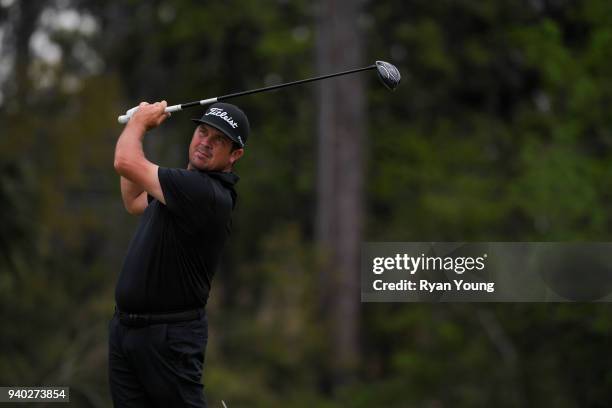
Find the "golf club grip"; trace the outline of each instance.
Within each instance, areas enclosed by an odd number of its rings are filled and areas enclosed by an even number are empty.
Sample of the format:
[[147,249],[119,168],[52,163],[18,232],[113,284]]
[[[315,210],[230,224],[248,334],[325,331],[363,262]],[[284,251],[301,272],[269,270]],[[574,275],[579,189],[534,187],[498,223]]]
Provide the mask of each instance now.
[[[201,106],[211,104],[218,101],[220,98],[215,97],[202,100],[169,106],[165,108],[165,112],[170,113],[176,112],[181,110],[185,108],[196,106]],[[121,124],[126,124],[134,113],[138,110],[138,105],[128,110],[125,114],[118,117],[118,122]]]
[[127,124],[127,123],[133,114],[138,108],[138,106],[137,106],[125,111],[127,112],[123,115],[120,115],[118,118],[118,122],[121,124]]
[[[134,113],[138,110],[138,106],[137,106],[128,110],[124,115],[120,115],[118,118],[118,122],[121,124],[126,124]],[[170,113],[182,110],[183,106],[179,104],[180,105],[174,105],[166,107],[164,111],[168,113]]]

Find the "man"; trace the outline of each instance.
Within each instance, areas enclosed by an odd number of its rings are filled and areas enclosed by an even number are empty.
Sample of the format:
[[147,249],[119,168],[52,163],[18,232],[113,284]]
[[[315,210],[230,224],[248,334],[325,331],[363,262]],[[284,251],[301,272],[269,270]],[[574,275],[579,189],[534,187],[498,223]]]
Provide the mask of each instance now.
[[142,216],[137,230],[130,244],[115,291],[116,311],[109,328],[109,378],[114,407],[207,407],[201,382],[208,331],[205,307],[221,250],[230,232],[231,214],[237,200],[234,185],[239,178],[232,172],[233,165],[242,157],[249,132],[249,122],[244,113],[234,105],[219,103],[211,105],[200,119],[193,119],[198,124],[189,147],[189,163],[186,169],[162,168],[147,160],[143,152],[142,141],[146,132],[160,125],[169,115],[164,112],[166,101],[152,104],[141,103],[119,137],[116,147],[114,166],[120,177],[122,200],[129,213]]

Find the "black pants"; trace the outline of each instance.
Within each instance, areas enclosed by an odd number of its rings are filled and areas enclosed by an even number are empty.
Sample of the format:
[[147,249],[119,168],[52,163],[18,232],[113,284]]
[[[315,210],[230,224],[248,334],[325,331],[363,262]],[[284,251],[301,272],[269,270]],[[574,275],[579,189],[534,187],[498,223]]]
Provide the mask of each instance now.
[[201,382],[208,331],[207,317],[204,313],[200,319],[185,322],[149,325],[144,327],[128,327],[121,323],[116,315],[112,319],[109,326],[109,381],[114,407],[207,407]]

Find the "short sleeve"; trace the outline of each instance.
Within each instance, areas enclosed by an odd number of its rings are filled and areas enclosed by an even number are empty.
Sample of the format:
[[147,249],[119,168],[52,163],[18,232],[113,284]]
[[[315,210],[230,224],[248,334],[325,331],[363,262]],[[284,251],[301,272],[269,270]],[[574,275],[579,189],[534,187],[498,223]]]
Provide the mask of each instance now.
[[170,212],[181,221],[185,229],[193,231],[205,227],[214,215],[213,210],[215,203],[215,191],[210,178],[206,175],[196,171],[192,171],[184,169],[175,169],[158,167],[158,177],[167,207]]

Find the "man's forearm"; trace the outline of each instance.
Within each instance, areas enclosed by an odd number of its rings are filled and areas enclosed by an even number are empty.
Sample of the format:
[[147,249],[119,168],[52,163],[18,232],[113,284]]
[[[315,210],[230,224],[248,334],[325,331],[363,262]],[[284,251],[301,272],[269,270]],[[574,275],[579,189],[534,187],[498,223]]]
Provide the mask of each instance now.
[[129,179],[125,170],[131,164],[145,158],[142,141],[146,129],[142,126],[135,123],[128,123],[121,134],[117,142],[115,151],[114,162],[115,168],[120,175]]
[[[167,103],[163,101],[151,105],[143,102],[139,106],[139,110],[133,115],[121,134],[117,142],[114,157],[114,167],[117,173],[121,176],[122,196],[129,212],[139,214],[147,205],[147,197],[144,191],[165,205],[165,201],[158,177],[159,166],[148,161],[143,150],[143,140],[145,132],[158,126],[170,115],[164,112]],[[132,199],[136,194],[136,200]]]
[[145,132],[144,128],[135,124],[129,124],[124,129],[117,142],[115,153],[114,162],[116,171],[120,174],[120,184],[122,200],[127,211],[133,214],[141,212],[137,210],[141,207],[142,202],[146,203],[146,196],[144,200],[140,199],[145,190],[144,187],[132,181],[126,177],[129,173],[129,168],[134,162],[144,158],[142,139]]
[[143,187],[133,182],[122,176],[120,176],[120,183],[122,199],[127,209],[134,200],[135,200],[145,191]]

